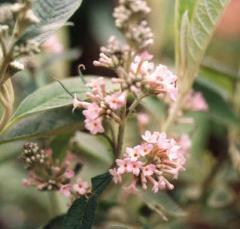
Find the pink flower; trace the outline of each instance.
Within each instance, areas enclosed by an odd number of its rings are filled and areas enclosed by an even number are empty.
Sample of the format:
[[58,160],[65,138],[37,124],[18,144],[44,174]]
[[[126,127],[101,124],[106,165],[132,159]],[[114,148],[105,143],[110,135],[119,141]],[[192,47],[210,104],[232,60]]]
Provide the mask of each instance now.
[[83,111],[83,114],[86,118],[87,119],[93,120],[98,118],[99,117],[102,110],[98,105],[99,104],[94,103],[90,103],[87,107],[87,109]]
[[187,96],[186,101],[186,105],[185,105],[187,109],[189,109],[193,111],[207,111],[208,109],[208,105],[201,93],[202,92],[193,92],[193,91]]
[[67,179],[71,179],[75,174],[73,170],[69,169],[67,169],[64,174],[64,175]]
[[26,178],[22,180],[22,186],[24,187],[28,187],[32,185],[32,181],[30,179],[26,179]]
[[117,158],[116,163],[118,167],[117,172],[119,173],[117,174],[122,174],[127,172],[128,162],[129,161],[125,160],[118,159]]
[[156,166],[153,164],[148,164],[148,165],[142,168],[143,175],[146,176],[152,176],[154,173],[156,169]]
[[150,74],[150,73],[154,68],[154,63],[147,61],[150,60],[150,54],[143,54],[144,55],[139,55],[135,57],[133,62],[132,63],[130,67],[130,76],[133,78],[135,78],[136,75],[140,76],[141,78],[146,75]]
[[98,96],[102,97],[106,96],[106,85],[105,81],[103,77],[98,77],[98,78],[93,80],[89,83],[86,85],[92,88],[92,91],[94,95],[98,95]]
[[81,101],[78,99],[76,94],[74,94],[73,105],[73,111],[78,108],[83,108],[85,109],[91,104],[83,101]]
[[146,131],[142,136],[142,139],[146,141],[148,143],[157,143],[159,135],[159,134],[158,132],[154,132],[153,135],[150,131]]
[[183,134],[178,141],[178,143],[180,146],[182,150],[186,151],[191,148],[192,143],[191,140],[187,134]]
[[102,118],[97,118],[93,120],[91,119],[85,119],[84,124],[85,122],[85,128],[90,131],[93,135],[96,135],[98,133],[103,133],[104,131],[104,129],[102,125]]
[[109,172],[111,174],[113,178],[114,183],[117,183],[115,184],[122,182],[122,178],[120,174],[119,174],[115,168],[114,169],[110,169]]
[[143,156],[143,157],[147,155],[153,150],[153,145],[151,144],[145,143],[141,145],[134,147],[138,150],[139,154],[139,155]]
[[127,147],[126,151],[126,155],[131,161],[135,161],[138,160],[138,159],[140,156],[138,148],[140,146],[137,146],[133,148]]
[[178,158],[179,152],[180,147],[177,145],[173,145],[168,151],[168,156],[170,160],[176,160]]
[[169,71],[167,67],[163,65],[158,65],[152,73],[147,77],[147,81],[151,89],[155,90],[158,94],[163,93],[163,92],[167,93],[170,98],[175,101],[176,99],[177,94],[176,83],[177,77],[170,71]]
[[71,188],[73,187],[69,184],[65,184],[67,185],[62,185],[60,188],[59,192],[65,196],[68,197],[70,197],[71,193]]
[[137,119],[140,126],[144,126],[148,124],[150,121],[149,115],[145,113],[138,113],[137,115]]
[[58,37],[56,35],[52,35],[44,44],[43,42],[43,48],[47,51],[51,53],[60,53],[64,51],[64,48]]
[[125,92],[123,93],[118,92],[107,96],[106,96],[105,100],[106,102],[112,110],[116,110],[124,106],[126,102],[126,94]]
[[81,179],[79,179],[77,184],[74,184],[73,186],[73,190],[75,191],[80,195],[84,195],[88,193],[90,188],[89,184],[87,183],[89,182],[84,181]]
[[138,176],[140,172],[140,170],[142,166],[142,162],[138,161],[128,161],[126,171],[127,169],[127,172],[134,174],[136,176]]

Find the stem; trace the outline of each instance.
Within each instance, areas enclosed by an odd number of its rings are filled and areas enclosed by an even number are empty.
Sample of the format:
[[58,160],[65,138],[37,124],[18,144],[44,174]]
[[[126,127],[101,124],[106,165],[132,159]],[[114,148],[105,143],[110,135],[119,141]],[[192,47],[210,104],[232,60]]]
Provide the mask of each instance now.
[[121,155],[123,147],[124,141],[124,137],[126,117],[126,105],[125,105],[122,110],[121,113],[121,124],[119,126],[118,136],[117,143],[116,154],[116,158],[117,158]]
[[2,37],[0,37],[0,43],[2,50],[3,54],[3,58],[5,58],[7,52],[6,49],[4,41]]
[[167,132],[172,123],[176,120],[178,113],[181,108],[181,106],[183,102],[185,96],[182,95],[184,94],[180,94],[173,106],[171,110],[170,109],[170,113],[163,126],[162,129],[163,132]]
[[134,111],[136,107],[140,104],[142,99],[148,96],[149,95],[144,94],[146,95],[142,95],[140,98],[136,98],[136,100],[134,100],[134,101],[129,108],[127,114],[126,118],[130,116],[128,115],[131,115]]
[[[240,151],[237,146],[238,142],[239,144],[239,140],[240,132],[239,125],[235,126],[231,126],[229,129],[228,127],[228,135],[229,147],[228,152],[232,162],[233,166],[240,175]],[[233,108],[233,109],[238,117],[239,117],[240,113],[240,102],[239,98],[240,88],[240,80],[235,81],[235,85],[233,93],[231,100]]]
[[14,98],[14,91],[12,85],[11,79],[8,79],[0,88],[0,101],[4,109],[3,114],[0,121],[0,131],[4,128],[7,122],[10,118],[13,110]]

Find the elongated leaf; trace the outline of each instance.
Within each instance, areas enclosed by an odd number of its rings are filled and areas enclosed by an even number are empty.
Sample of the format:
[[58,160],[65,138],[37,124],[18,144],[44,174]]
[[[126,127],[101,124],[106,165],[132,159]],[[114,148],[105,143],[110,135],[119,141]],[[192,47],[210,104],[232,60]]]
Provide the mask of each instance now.
[[49,221],[48,224],[43,227],[43,229],[64,229],[63,226],[64,219],[64,215],[59,215],[61,216],[58,216]]
[[82,2],[82,0],[67,0],[69,1],[63,0],[38,0],[33,2],[33,10],[35,15],[40,19],[40,23],[29,28],[22,36],[19,41],[19,42],[24,41],[26,41],[26,39],[32,39],[36,41],[41,43],[45,41],[55,32],[66,23],[66,22],[80,6]]
[[81,132],[77,132],[74,138],[73,137],[73,141],[80,150],[80,152],[86,155],[96,159],[109,165],[112,163],[113,157],[113,150],[111,146],[107,140],[102,136],[95,136],[85,133]]
[[144,191],[140,193],[142,197],[144,202],[150,207],[154,210],[156,210],[159,214],[161,211],[163,215],[175,217],[181,217],[186,216],[186,214],[184,210],[180,208],[178,204],[166,193],[162,192],[158,194],[155,194],[149,191]]
[[72,133],[64,133],[64,134],[56,136],[51,142],[50,147],[52,149],[53,153],[53,158],[56,159],[60,160],[60,161],[64,160],[65,156],[66,155],[69,144],[70,138],[72,137]]
[[175,51],[176,63],[177,70],[178,74],[179,72],[180,63],[185,62],[187,61],[185,60],[183,60],[181,56],[183,55],[182,52],[181,45],[181,39],[186,40],[182,37],[185,37],[185,34],[184,36],[181,28],[185,27],[183,25],[183,24],[187,24],[182,22],[187,20],[183,19],[183,15],[187,13],[189,18],[191,18],[196,0],[175,0]]
[[109,173],[107,173],[97,176],[92,179],[92,193],[90,197],[89,198],[83,197],[80,198],[75,201],[69,210],[66,216],[65,217],[64,224],[64,228],[73,229],[90,229],[94,223],[96,207],[97,207],[97,202],[98,198],[103,191],[104,191],[111,181],[112,177]]
[[[39,89],[32,94],[27,97],[19,106],[16,111],[11,121],[11,123],[26,116],[36,113],[50,110],[71,105],[72,103],[72,98],[61,86],[58,82],[53,82],[55,83],[50,84]],[[84,85],[79,78],[72,78],[70,79],[62,80],[62,82],[67,89],[73,94],[76,93],[79,99],[85,99],[85,94],[87,89]]]
[[196,88],[202,91],[203,94],[209,106],[209,116],[213,119],[226,125],[238,125],[240,124],[239,119],[233,111],[231,107],[223,97],[215,90],[204,81],[200,80],[198,80],[196,84]]
[[229,2],[229,0],[198,0],[196,3],[191,20],[191,25],[189,29],[188,44],[188,75],[193,78],[196,74],[204,54],[212,36],[216,26],[225,8]]
[[47,137],[71,130],[75,130],[80,128],[83,121],[83,116],[82,118],[81,112],[76,112],[72,113],[70,108],[60,108],[56,109],[43,112],[34,114],[21,119],[17,121],[12,123],[1,133],[0,138],[0,144],[17,140],[26,139],[32,138]]

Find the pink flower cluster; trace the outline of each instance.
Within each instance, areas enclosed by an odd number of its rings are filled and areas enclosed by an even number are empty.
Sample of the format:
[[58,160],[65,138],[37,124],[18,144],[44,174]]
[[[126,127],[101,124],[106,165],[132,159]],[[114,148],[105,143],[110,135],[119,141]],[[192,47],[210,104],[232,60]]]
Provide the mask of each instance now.
[[[141,56],[136,56],[132,64],[131,64],[129,77],[134,81],[141,82],[144,87],[151,90],[154,94],[160,95],[165,94],[172,100],[175,101],[177,96],[177,88],[176,86],[177,76],[172,73],[166,66],[162,65],[155,66],[153,62],[151,62],[152,56],[146,52],[145,52],[140,55]],[[132,86],[132,88],[131,89],[136,91],[137,87]]]
[[85,117],[85,128],[93,134],[102,133],[104,132],[103,121],[104,118],[112,119],[117,122],[120,120],[117,113],[118,110],[125,105],[127,93],[118,91],[111,93],[107,93],[105,80],[101,77],[98,78],[87,85],[91,88],[91,92],[87,93],[87,97],[92,101],[90,102],[85,102],[78,100],[76,96],[73,102],[74,109],[79,108],[84,108],[83,114]]
[[113,177],[114,182],[118,183],[122,182],[122,176],[125,174],[131,174],[132,180],[129,189],[133,191],[136,190],[136,184],[141,183],[143,189],[147,189],[148,185],[152,186],[152,191],[156,193],[160,190],[167,189],[172,190],[174,187],[172,183],[168,180],[176,179],[178,176],[180,171],[185,169],[184,168],[186,152],[190,146],[189,139],[185,135],[182,140],[178,142],[171,138],[167,138],[166,134],[164,133],[146,131],[144,135],[142,135],[143,143],[132,148],[127,148],[125,153],[123,159],[116,159],[116,167],[110,170],[110,172]]
[[197,92],[191,91],[188,95],[185,102],[185,109],[191,110],[194,111],[207,111],[208,109],[208,105],[206,101],[201,93],[202,92]]

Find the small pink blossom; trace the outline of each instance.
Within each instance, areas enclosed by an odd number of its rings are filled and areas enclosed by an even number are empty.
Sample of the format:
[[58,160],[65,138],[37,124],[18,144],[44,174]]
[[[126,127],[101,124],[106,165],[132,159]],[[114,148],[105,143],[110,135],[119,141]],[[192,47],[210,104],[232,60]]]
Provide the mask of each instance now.
[[115,168],[114,169],[110,169],[109,172],[111,174],[113,178],[114,183],[117,183],[115,184],[122,182],[122,178],[120,174],[119,174]]
[[58,37],[56,35],[52,35],[44,44],[43,42],[43,48],[47,51],[51,53],[56,53],[56,54],[60,53],[64,51],[64,48]]
[[138,150],[139,155],[144,156],[148,155],[152,150],[153,149],[153,145],[152,144],[144,143],[138,146],[134,147],[135,148]]
[[190,140],[189,135],[185,134],[184,134],[179,138],[178,143],[181,147],[182,150],[186,151],[190,149],[192,144],[191,139]]
[[186,99],[185,106],[186,108],[191,110],[194,111],[207,111],[208,109],[208,105],[206,101],[201,93],[202,92],[193,92],[192,90],[191,94],[190,92]]
[[83,115],[87,118],[85,119],[89,119],[93,120],[96,119],[100,116],[101,110],[101,108],[97,105],[99,104],[94,103],[90,103],[87,107],[87,109],[83,111]]
[[133,78],[135,78],[135,75],[141,76],[145,76],[149,74],[154,68],[154,63],[147,61],[150,60],[150,53],[148,57],[148,54],[142,54],[144,55],[139,55],[135,57],[133,62],[132,63],[130,67],[130,76]]
[[97,118],[93,120],[91,119],[85,119],[84,124],[85,124],[85,128],[90,131],[93,135],[96,135],[98,133],[103,133],[104,131],[104,129],[102,125],[102,118]]
[[83,108],[85,109],[91,104],[83,101],[81,101],[78,99],[76,94],[74,94],[73,105],[73,111],[78,108]]
[[69,184],[65,184],[67,185],[62,185],[60,188],[59,192],[65,196],[68,197],[70,197],[71,193],[72,186]]
[[133,148],[127,147],[126,151],[126,155],[131,161],[135,161],[138,160],[139,156],[140,158],[140,153],[138,149],[138,147],[139,147],[141,146],[137,146]]
[[176,160],[178,158],[180,147],[181,146],[177,145],[175,140],[171,139],[170,144],[168,151],[168,156],[170,160]]
[[124,106],[126,102],[126,93],[120,93],[119,92],[106,96],[105,100],[106,102],[112,110],[116,110]]
[[98,78],[93,80],[89,83],[86,85],[92,88],[92,91],[94,95],[98,95],[98,96],[102,97],[106,96],[106,83],[103,77],[98,77]]
[[138,113],[137,115],[137,119],[140,126],[144,126],[148,124],[150,121],[149,115],[145,113]]
[[117,171],[119,174],[123,174],[123,173],[127,172],[128,162],[129,161],[125,160],[118,159],[117,158],[116,163],[118,167]]
[[79,194],[80,195],[84,195],[88,193],[90,188],[89,184],[87,183],[89,182],[84,181],[81,179],[79,179],[76,185],[75,183],[73,186],[73,190]]
[[128,161],[127,163],[127,167],[126,169],[128,173],[131,173],[135,175],[136,176],[138,176],[140,172],[141,166],[142,168],[142,163],[139,161]]
[[148,164],[148,165],[142,168],[143,175],[146,176],[152,176],[154,173],[156,169],[156,166],[153,164]]
[[28,187],[32,185],[32,183],[30,179],[25,178],[25,179],[22,180],[22,186],[24,187]]
[[71,179],[75,174],[73,170],[69,169],[67,169],[64,174],[64,175],[67,179]]
[[177,77],[170,71],[169,71],[167,67],[163,65],[158,65],[152,73],[148,76],[147,81],[151,89],[155,90],[158,94],[162,93],[166,93],[171,99],[175,101],[176,100],[177,92],[176,83]]
[[142,136],[142,139],[146,141],[148,143],[153,143],[153,144],[158,142],[158,138],[159,136],[158,132],[151,133],[150,131],[146,131]]

